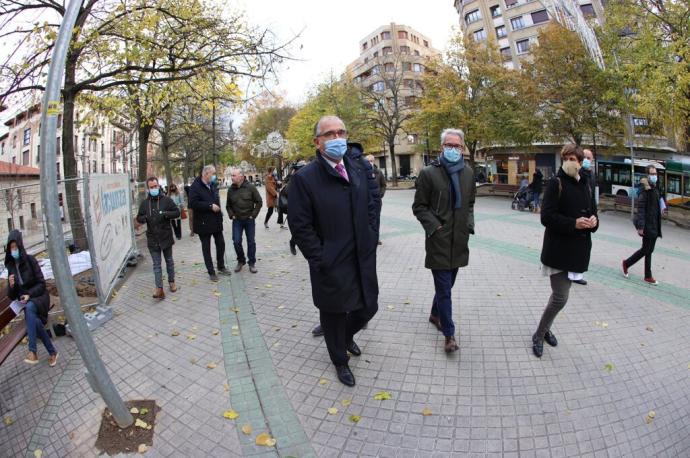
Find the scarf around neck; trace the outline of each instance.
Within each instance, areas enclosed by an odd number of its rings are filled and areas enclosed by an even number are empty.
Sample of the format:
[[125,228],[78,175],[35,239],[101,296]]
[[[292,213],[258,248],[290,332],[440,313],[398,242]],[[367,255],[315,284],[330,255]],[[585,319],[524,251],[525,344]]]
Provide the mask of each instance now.
[[447,173],[451,181],[451,189],[453,197],[453,208],[456,209],[461,208],[462,204],[460,181],[460,173],[464,168],[464,158],[462,155],[459,161],[452,163],[446,160],[445,157],[441,156],[440,161]]

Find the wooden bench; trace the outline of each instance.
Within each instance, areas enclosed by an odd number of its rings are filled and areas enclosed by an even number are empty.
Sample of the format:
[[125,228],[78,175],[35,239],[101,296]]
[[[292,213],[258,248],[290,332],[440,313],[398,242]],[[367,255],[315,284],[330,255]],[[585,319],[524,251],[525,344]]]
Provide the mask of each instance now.
[[496,183],[498,184],[493,184],[489,192],[493,194],[498,193],[505,193],[512,197],[520,188],[519,185]]
[[[2,365],[6,359],[11,353],[16,346],[20,343],[26,334],[26,327],[24,323],[17,323],[17,324],[9,333],[2,336],[0,336],[0,365]],[[11,300],[5,296],[0,301],[0,331],[4,330],[17,315],[16,315],[10,307]],[[49,316],[46,326],[50,326],[51,321]],[[51,310],[54,305],[51,301],[50,308]]]

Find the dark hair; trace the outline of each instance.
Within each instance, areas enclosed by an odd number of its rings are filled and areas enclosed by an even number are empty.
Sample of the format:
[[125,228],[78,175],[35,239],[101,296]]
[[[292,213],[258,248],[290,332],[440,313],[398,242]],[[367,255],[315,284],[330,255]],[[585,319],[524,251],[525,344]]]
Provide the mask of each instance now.
[[581,147],[574,144],[565,144],[562,148],[560,153],[561,159],[563,159],[571,155],[575,155],[580,163],[584,160],[584,153]]
[[148,183],[154,181],[158,184],[158,178],[155,176],[150,176],[146,181],[147,187],[148,185]]
[[649,171],[653,169],[656,170],[656,166],[652,164],[649,164],[646,168],[646,172],[649,173]]

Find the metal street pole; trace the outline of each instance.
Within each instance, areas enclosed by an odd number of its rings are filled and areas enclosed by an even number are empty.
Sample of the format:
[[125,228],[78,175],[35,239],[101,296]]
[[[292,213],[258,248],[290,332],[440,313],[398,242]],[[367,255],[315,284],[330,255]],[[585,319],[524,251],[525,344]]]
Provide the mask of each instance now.
[[634,125],[632,113],[628,115],[630,130],[630,148],[631,170],[631,189],[630,193],[631,201],[631,218],[634,218],[635,204],[635,180],[634,147]]
[[133,419],[113,384],[99,355],[81,311],[64,246],[64,237],[59,213],[57,179],[56,160],[56,134],[61,88],[64,76],[65,61],[73,30],[82,0],[72,0],[67,9],[60,28],[50,64],[46,88],[42,105],[41,122],[42,127],[41,134],[41,188],[42,208],[46,219],[48,236],[47,244],[60,299],[71,328],[77,347],[87,369],[86,377],[93,389],[101,395],[119,426],[124,429],[133,423]]

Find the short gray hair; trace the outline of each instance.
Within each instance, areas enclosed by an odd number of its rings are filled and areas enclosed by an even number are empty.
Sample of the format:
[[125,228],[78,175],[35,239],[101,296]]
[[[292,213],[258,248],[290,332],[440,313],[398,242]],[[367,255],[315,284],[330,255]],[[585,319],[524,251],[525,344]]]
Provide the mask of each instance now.
[[230,170],[230,174],[231,174],[236,171],[238,171],[241,176],[244,176],[244,173],[240,167],[231,167]]
[[215,166],[213,165],[205,165],[202,170],[202,175],[204,175],[211,171],[212,169],[215,173]]
[[327,120],[337,120],[339,121],[345,126],[344,122],[338,116],[332,115],[324,115],[317,121],[314,127],[314,136],[315,138],[319,136],[321,132],[320,131],[320,127],[321,123]]
[[459,136],[463,143],[464,143],[465,139],[464,138],[464,133],[462,130],[458,129],[451,128],[447,128],[442,131],[440,136],[441,144],[443,144],[447,135],[454,135]]

